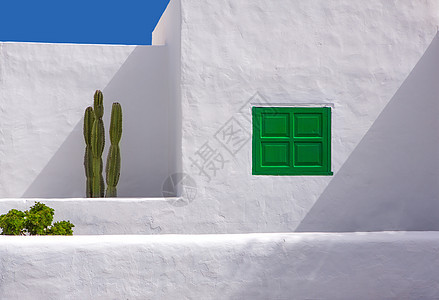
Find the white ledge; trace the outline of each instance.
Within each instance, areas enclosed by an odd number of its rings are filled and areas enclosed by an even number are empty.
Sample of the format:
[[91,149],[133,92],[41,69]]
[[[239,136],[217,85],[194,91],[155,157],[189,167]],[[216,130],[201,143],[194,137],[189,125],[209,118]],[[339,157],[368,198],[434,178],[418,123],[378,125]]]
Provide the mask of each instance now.
[[175,235],[137,236],[133,235],[52,237],[0,237],[0,299],[219,299],[439,299],[437,280],[439,273],[439,232],[363,232],[359,233],[297,233],[202,235]]

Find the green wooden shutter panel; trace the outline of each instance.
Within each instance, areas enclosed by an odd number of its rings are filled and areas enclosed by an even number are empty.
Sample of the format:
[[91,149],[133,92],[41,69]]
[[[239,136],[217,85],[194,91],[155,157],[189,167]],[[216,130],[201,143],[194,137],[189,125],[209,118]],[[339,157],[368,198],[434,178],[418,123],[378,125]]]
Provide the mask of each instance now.
[[254,175],[332,175],[330,162],[331,140],[331,109],[327,107],[252,107],[253,127],[253,151],[252,155],[253,163],[252,171]]

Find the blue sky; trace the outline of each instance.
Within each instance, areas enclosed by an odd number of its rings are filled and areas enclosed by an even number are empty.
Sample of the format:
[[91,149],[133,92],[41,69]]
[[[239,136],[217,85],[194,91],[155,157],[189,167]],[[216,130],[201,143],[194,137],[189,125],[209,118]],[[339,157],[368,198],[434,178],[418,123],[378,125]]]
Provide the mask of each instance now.
[[115,1],[109,0],[105,1],[99,0],[76,0],[72,1],[66,0],[0,0],[0,41],[44,42],[57,43],[81,43],[104,44],[134,44],[143,45],[151,44],[151,33],[170,0],[123,0]]

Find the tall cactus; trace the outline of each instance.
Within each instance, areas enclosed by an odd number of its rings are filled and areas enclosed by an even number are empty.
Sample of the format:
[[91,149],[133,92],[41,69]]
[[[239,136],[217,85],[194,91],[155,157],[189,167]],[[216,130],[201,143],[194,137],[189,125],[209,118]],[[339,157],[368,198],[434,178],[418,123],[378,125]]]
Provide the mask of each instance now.
[[[87,179],[87,183],[86,193],[87,197],[104,197],[105,187],[104,177],[102,176],[103,166],[102,156],[105,145],[105,139],[104,124],[102,119],[104,112],[103,99],[103,95],[101,91],[97,90],[94,95],[94,102],[93,107],[88,107],[85,112],[84,119],[84,137],[86,144],[84,160],[85,171]],[[117,192],[116,186],[119,180],[121,163],[119,143],[122,135],[122,111],[120,103],[113,103],[111,115],[110,134],[111,145],[108,153],[106,171],[106,180],[107,184],[106,197],[117,197]]]
[[105,144],[105,139],[104,124],[102,119],[104,111],[103,100],[103,95],[101,91],[97,90],[94,95],[94,109],[95,119],[93,123],[91,137],[92,163],[93,176],[92,185],[92,197],[104,197],[104,182],[102,174],[103,167],[102,156]]
[[93,169],[92,165],[93,163],[92,159],[91,146],[92,127],[95,119],[93,108],[90,106],[85,110],[83,132],[86,146],[84,158],[84,162],[86,178],[86,197],[92,197],[92,189]]
[[122,112],[121,105],[117,102],[112,105],[111,119],[110,128],[110,138],[111,144],[107,158],[106,171],[106,182],[107,184],[106,197],[117,197],[117,189],[116,187],[119,179],[120,173],[120,161],[121,163],[119,143],[121,138],[122,132]]

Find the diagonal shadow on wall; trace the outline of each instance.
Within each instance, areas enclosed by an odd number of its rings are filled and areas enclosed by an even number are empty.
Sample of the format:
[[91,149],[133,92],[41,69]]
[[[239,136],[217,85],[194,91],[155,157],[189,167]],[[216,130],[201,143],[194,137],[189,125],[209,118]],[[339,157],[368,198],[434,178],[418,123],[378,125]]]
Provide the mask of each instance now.
[[439,39],[436,35],[427,50],[345,163],[335,175],[333,179],[297,228],[299,232],[314,231],[333,232],[352,231],[401,230],[439,230],[439,60]]
[[[105,109],[104,122],[106,126],[106,151],[103,156],[104,164],[109,145],[108,129],[110,124],[111,104],[116,101],[121,103],[123,110],[123,133],[121,143],[122,168],[118,189],[118,195],[122,197],[151,197],[162,196],[161,192],[163,181],[175,169],[176,155],[176,148],[169,136],[171,131],[177,131],[177,120],[169,120],[170,106],[166,47],[148,46],[137,46],[105,88],[103,89]],[[27,197],[57,198],[64,197],[85,197],[85,177],[83,164],[83,158],[85,145],[82,132],[83,120],[82,118],[45,167],[22,196]],[[94,91],[90,91],[90,104],[91,106]]]

